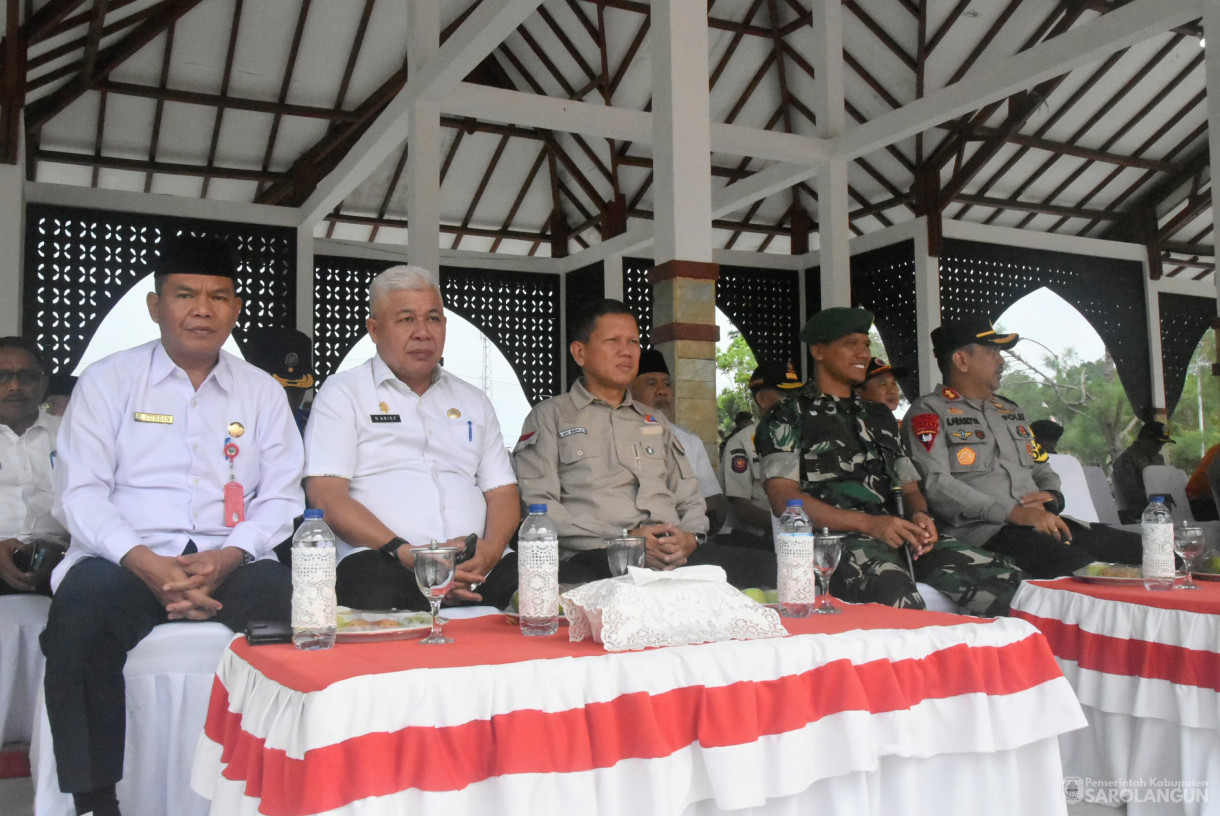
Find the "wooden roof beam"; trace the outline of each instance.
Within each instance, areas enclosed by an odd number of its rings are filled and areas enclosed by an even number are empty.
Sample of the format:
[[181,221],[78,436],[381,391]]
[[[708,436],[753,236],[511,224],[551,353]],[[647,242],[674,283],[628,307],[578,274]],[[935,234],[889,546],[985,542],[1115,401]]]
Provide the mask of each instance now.
[[176,0],[176,2],[166,2],[158,6],[158,10],[138,25],[126,36],[97,55],[93,71],[87,77],[78,76],[53,93],[26,107],[26,130],[36,130],[93,87],[95,83],[112,71],[166,30],[169,25],[179,19],[197,5],[201,0]]

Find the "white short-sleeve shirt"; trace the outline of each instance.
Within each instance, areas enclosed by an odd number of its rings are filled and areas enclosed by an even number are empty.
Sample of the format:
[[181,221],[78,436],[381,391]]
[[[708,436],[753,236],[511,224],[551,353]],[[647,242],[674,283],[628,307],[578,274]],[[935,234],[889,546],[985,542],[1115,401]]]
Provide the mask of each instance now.
[[[315,399],[306,429],[306,476],[331,476],[350,480],[349,494],[398,535],[417,546],[475,533],[482,537],[485,532],[486,510],[485,492],[516,482],[494,409],[484,392],[439,368],[431,386],[420,396],[398,379],[378,355],[360,366],[328,377]],[[338,554],[341,559],[358,548],[339,540]]]
[[66,532],[51,514],[54,495],[53,473],[57,454],[56,441],[61,419],[40,410],[37,420],[20,437],[7,426],[0,424],[0,540],[38,535],[47,535],[66,538]]
[[674,434],[682,444],[687,458],[694,469],[699,483],[700,495],[705,498],[722,494],[722,490],[705,448],[701,439],[696,434],[676,425],[672,425]]

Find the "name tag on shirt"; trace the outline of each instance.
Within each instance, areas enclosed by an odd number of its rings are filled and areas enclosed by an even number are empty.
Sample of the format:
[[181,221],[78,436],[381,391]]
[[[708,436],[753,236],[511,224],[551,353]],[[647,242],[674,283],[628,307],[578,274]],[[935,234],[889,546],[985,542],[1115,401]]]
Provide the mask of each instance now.
[[401,415],[384,413],[385,414],[370,414],[370,418],[373,423],[401,423]]
[[558,438],[562,439],[575,434],[587,434],[587,430],[582,427],[574,427],[558,433]]
[[141,412],[134,412],[134,421],[159,424],[173,424],[174,420],[173,415],[149,413]]

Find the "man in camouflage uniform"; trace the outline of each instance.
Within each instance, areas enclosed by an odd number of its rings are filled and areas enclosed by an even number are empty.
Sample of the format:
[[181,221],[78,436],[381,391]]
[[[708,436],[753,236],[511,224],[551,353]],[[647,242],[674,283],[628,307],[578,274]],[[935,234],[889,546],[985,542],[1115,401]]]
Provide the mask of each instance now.
[[[918,485],[918,475],[904,452],[896,421],[885,406],[860,399],[852,390],[863,381],[870,358],[868,331],[873,315],[864,309],[830,308],[817,313],[800,332],[816,364],[815,375],[796,396],[777,404],[762,421],[755,439],[771,506],[778,514],[790,499],[801,499],[813,525],[847,533],[843,559],[831,582],[832,593],[851,601],[872,601],[900,607],[923,608],[925,604],[915,585],[916,579],[934,587],[974,614],[1004,615],[1024,574],[1006,560],[939,535]],[[903,549],[908,548],[914,560],[912,575]],[[900,503],[907,513],[895,513]]]
[[1008,557],[1034,577],[1045,578],[1069,574],[1097,559],[1130,563],[1140,562],[1140,536],[1097,524],[1087,525],[1059,516],[1065,506],[1060,481],[1034,437],[1031,427],[1019,405],[997,394],[1004,365],[1000,352],[1019,341],[1017,334],[998,334],[984,317],[947,321],[932,332],[933,346],[945,384],[913,402],[902,423],[913,462],[921,475],[927,502],[948,533],[968,543]]

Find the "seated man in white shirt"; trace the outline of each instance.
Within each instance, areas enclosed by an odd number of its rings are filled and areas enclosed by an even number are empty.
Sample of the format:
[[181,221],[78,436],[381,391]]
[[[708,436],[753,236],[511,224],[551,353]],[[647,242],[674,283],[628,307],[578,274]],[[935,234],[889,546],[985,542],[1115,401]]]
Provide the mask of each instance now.
[[378,353],[362,365],[327,378],[315,399],[306,431],[306,491],[311,506],[321,508],[338,539],[337,597],[340,604],[361,609],[428,608],[414,581],[412,549],[435,541],[462,548],[465,537],[475,533],[478,543],[473,557],[459,566],[450,599],[506,606],[517,585],[515,554],[503,555],[520,522],[520,495],[494,410],[485,393],[442,369],[446,320],[436,275],[416,266],[397,266],[380,273],[370,286],[370,316],[366,325]]
[[[716,534],[722,526],[727,514],[727,504],[721,487],[701,439],[692,432],[673,424],[672,429],[675,436],[680,442],[690,463],[695,470],[700,492],[707,507],[706,511],[709,521],[709,537]],[[660,351],[654,348],[641,351],[638,373],[629,386],[632,399],[658,411],[673,423],[675,408],[674,401],[675,395],[666,361]]]
[[118,815],[115,785],[122,777],[126,718],[123,669],[127,653],[157,625],[170,620],[214,620],[241,632],[251,620],[289,622],[292,580],[288,569],[275,560],[272,548],[290,533],[293,519],[303,511],[301,441],[280,386],[264,372],[220,350],[241,312],[235,284],[238,261],[231,248],[214,238],[165,238],[154,266],[155,291],[147,296],[150,315],[160,328],[160,339],[107,357],[83,373],[64,417],[58,442],[56,515],[72,534],[68,554],[52,575],[55,594],[41,643],[46,659],[45,694],[61,789],[73,794],[77,814]]
[[50,572],[61,558],[67,542],[66,532],[50,513],[54,494],[53,476],[60,419],[39,408],[49,379],[41,351],[35,343],[22,337],[0,337],[0,595],[33,592],[50,596]]

